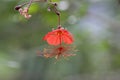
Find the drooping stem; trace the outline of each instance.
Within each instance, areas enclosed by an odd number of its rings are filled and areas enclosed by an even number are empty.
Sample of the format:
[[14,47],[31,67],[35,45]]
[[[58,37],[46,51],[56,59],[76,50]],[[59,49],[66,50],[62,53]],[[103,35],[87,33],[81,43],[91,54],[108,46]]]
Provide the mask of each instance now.
[[33,1],[34,0],[30,0],[28,4],[28,9],[30,7]]
[[62,24],[60,22],[60,13],[58,16],[58,25]]
[[56,8],[55,6],[55,13],[57,14],[58,18],[58,25],[62,24],[60,22],[60,13]]
[[17,10],[22,7],[28,4],[28,9],[32,3],[35,2],[46,2],[48,0],[31,0],[28,2],[26,2],[22,4],[15,6],[15,10]]
[[57,9],[57,3],[55,3],[53,4],[54,8],[55,9],[53,9],[56,14],[58,17],[58,24],[60,27],[61,22],[60,24],[61,20],[60,22],[60,13]]

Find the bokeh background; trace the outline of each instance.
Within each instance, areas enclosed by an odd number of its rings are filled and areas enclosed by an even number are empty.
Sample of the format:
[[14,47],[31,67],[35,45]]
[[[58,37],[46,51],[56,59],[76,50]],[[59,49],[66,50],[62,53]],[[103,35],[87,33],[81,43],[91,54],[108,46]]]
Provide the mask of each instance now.
[[46,42],[42,40],[43,36],[53,28],[57,28],[56,27],[58,23],[57,20],[57,16],[52,12],[47,11],[48,4],[44,3],[33,3],[31,7],[30,8],[30,12],[28,13],[32,14],[32,18],[28,20],[25,19],[16,11],[14,9],[15,6],[24,2],[29,1],[27,0],[0,0],[0,80],[120,80],[120,0],[54,0],[52,1],[57,1],[59,3],[58,7],[61,13],[61,22],[62,26],[66,28],[74,35],[75,41],[73,45],[77,47],[76,48],[78,51],[74,54],[78,54],[76,56],[72,57],[71,57],[67,60],[62,59],[55,64],[54,62],[57,61],[53,58],[49,59],[47,59],[43,57],[37,56],[36,51],[44,49],[47,45],[47,43]]

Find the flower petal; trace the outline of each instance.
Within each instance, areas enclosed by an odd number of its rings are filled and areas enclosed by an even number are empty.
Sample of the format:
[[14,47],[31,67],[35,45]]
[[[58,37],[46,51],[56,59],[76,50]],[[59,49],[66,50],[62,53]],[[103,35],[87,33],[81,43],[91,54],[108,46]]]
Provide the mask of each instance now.
[[47,33],[43,39],[47,41],[49,43],[47,44],[54,45],[58,45],[62,43],[63,42],[67,44],[72,44],[73,42],[73,38],[70,32],[69,32],[63,28],[59,28],[61,29],[52,30],[54,31]]
[[55,30],[52,32],[50,32],[46,35],[44,36],[46,37],[42,38],[48,42],[48,44],[53,45],[59,45],[61,42],[59,36],[60,35],[57,35]]
[[63,42],[68,44],[72,44],[73,42],[73,38],[71,34],[72,33],[70,33],[66,30],[64,30],[64,32],[62,36]]
[[59,36],[52,36],[52,35],[48,37],[47,40],[48,44],[53,45],[59,45],[60,43],[60,41]]
[[73,38],[71,36],[63,35],[62,38],[64,43],[68,44],[72,44],[73,42]]

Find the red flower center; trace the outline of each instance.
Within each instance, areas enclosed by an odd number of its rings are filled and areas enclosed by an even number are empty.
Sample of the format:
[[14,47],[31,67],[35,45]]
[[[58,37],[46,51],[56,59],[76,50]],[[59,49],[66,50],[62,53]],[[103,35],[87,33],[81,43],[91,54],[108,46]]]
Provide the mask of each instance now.
[[65,52],[65,48],[63,47],[58,47],[60,48],[57,48],[56,52],[57,50],[59,56],[60,55],[64,52]]

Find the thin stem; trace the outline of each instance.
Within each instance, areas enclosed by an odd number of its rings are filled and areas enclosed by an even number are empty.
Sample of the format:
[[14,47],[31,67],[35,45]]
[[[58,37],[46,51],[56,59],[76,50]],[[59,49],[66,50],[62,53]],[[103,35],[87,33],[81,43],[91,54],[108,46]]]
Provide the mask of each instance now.
[[53,5],[54,7],[54,11],[58,17],[58,25],[62,24],[59,22],[61,22],[60,19],[60,12],[58,11],[56,6],[58,5],[55,3]]
[[[22,7],[30,3],[30,2],[26,2],[24,3],[19,5],[14,8],[21,7]],[[32,0],[31,3],[36,2],[42,2],[39,0],[33,0],[35,1]],[[32,4],[28,5],[30,6]],[[46,0],[45,1],[46,3]]]
[[60,25],[60,15],[58,15],[58,25]]
[[30,6],[33,1],[34,0],[30,0],[30,2],[28,4],[28,9]]
[[55,8],[57,7],[54,8],[56,15],[57,13],[58,19],[58,25],[60,25],[60,12]]

